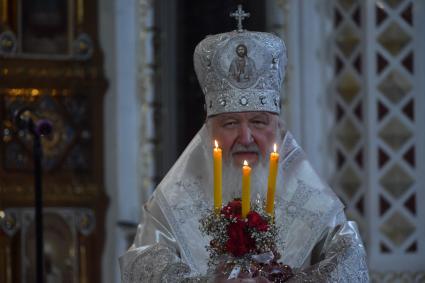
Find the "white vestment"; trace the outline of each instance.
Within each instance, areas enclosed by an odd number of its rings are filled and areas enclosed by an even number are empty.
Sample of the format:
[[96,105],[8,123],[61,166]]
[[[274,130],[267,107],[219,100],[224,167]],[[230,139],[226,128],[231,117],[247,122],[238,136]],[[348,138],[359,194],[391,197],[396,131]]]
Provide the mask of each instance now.
[[[122,282],[207,282],[208,254],[205,247],[210,241],[199,231],[199,220],[208,208],[213,207],[211,149],[204,145],[209,145],[207,130],[205,125],[195,137],[155,191],[152,197],[144,207],[144,218],[140,224],[132,247],[120,259]],[[276,222],[280,228],[280,236],[281,240],[278,244],[279,251],[282,256],[279,261],[292,267],[296,273],[291,282],[369,282],[364,248],[356,227],[355,223],[346,220],[343,210],[343,205],[334,193],[317,175],[307,160],[303,151],[296,143],[290,133],[286,133],[280,147],[280,169],[283,176],[283,184],[279,184],[276,190],[275,215]]]

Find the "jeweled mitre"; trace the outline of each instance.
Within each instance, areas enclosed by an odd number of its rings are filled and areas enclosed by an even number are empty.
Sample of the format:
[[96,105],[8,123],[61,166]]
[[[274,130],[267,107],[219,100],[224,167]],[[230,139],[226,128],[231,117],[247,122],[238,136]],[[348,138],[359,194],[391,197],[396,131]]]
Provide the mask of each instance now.
[[194,65],[197,76],[205,97],[207,116],[230,112],[263,111],[275,113],[280,113],[280,92],[285,73],[287,63],[286,48],[282,39],[270,33],[246,31],[242,30],[208,36],[197,45],[194,54]]

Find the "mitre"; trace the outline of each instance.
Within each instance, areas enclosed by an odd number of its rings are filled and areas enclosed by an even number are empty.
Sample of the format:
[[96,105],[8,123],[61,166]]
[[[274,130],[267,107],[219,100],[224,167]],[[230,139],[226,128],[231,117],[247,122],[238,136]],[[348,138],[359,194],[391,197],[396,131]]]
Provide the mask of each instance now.
[[265,111],[280,114],[280,93],[287,63],[286,47],[282,39],[272,34],[263,32],[254,32],[240,29],[230,32],[208,36],[197,45],[194,52],[194,65],[198,80],[205,96],[205,104],[208,117],[222,113],[254,111]]

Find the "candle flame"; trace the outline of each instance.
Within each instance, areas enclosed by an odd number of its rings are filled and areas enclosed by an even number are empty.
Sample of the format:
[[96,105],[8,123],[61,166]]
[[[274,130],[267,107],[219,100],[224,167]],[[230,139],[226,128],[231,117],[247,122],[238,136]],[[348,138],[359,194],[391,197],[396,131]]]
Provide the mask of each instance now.
[[274,152],[278,151],[277,150],[277,146],[278,145],[274,144]]
[[215,146],[215,148],[218,148],[218,144],[217,140],[214,140]]
[[247,160],[244,160],[243,164],[244,166],[248,166],[248,164]]

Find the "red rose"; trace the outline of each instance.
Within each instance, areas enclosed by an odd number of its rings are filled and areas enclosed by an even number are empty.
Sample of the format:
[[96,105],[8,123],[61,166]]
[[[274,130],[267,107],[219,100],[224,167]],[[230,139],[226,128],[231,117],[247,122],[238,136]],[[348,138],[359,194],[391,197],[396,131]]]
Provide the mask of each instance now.
[[268,225],[267,221],[263,219],[261,215],[254,211],[250,211],[247,216],[248,220],[248,226],[262,232],[268,230]]
[[228,235],[230,239],[235,239],[235,240],[239,239],[243,237],[246,229],[246,222],[242,221],[244,220],[239,220],[235,223],[232,223],[228,225]]
[[235,199],[227,204],[226,206],[222,208],[221,213],[227,218],[241,218],[241,202],[239,199]]
[[261,232],[263,232],[267,231],[269,227],[267,223],[264,223],[256,227],[257,230]]
[[242,219],[234,223],[229,224],[228,229],[228,236],[229,238],[226,244],[227,251],[237,257],[242,256],[247,253],[255,249],[255,241],[252,239],[247,230],[246,223]]

